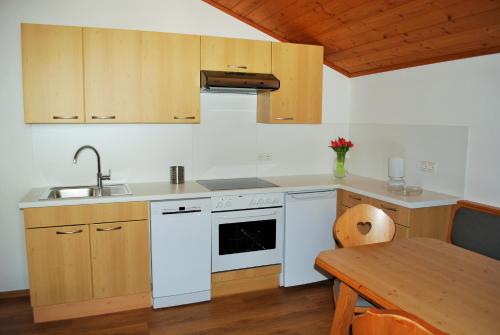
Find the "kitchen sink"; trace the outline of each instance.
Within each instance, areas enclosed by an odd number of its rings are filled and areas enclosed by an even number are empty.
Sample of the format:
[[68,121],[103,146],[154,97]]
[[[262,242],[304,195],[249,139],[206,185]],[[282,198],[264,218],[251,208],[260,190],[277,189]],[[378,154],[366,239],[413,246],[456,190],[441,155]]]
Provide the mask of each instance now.
[[[98,197],[99,195],[97,186],[86,186],[64,187],[58,187],[50,188],[45,192],[41,195],[40,199],[44,200],[51,199],[78,198],[83,198]],[[129,188],[126,184],[116,184],[114,185],[104,185],[103,187],[101,196],[111,196],[130,195],[132,194]]]

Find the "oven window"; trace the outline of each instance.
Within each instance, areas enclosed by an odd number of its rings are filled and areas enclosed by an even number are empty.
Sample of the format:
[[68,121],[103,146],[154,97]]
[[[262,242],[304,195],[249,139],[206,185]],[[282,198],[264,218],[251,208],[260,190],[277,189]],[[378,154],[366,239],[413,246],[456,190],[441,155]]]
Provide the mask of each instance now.
[[275,249],[276,247],[276,219],[265,220],[246,222],[229,223],[219,225],[219,255],[223,255],[264,250]]

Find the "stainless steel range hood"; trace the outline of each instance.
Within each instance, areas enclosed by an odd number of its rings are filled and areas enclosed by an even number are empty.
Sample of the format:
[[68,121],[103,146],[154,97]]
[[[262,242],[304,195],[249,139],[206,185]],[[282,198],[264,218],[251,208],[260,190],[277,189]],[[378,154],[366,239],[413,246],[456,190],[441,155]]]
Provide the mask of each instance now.
[[280,85],[280,80],[271,74],[249,73],[214,71],[208,71],[202,70],[200,74],[201,78],[201,92],[226,93],[232,93],[255,94],[261,91],[273,91],[279,89]]

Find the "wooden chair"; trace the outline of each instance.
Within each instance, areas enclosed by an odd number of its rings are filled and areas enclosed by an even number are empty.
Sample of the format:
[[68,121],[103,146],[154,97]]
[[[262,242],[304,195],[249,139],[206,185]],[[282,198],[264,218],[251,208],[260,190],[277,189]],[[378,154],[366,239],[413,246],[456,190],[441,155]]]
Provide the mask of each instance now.
[[352,335],[437,335],[444,335],[446,334],[424,321],[411,314],[401,311],[380,310],[375,308],[371,308],[364,314],[358,315],[353,318],[352,331]]
[[[387,242],[392,240],[395,234],[395,225],[392,219],[380,209],[367,204],[360,204],[349,209],[340,217],[336,221],[333,228],[333,233],[335,239],[341,247],[350,247],[376,243]],[[359,296],[354,311],[356,313],[362,313],[374,305]],[[335,278],[333,290],[334,304],[338,296],[340,282]]]
[[500,260],[500,208],[464,200],[458,202],[453,208],[450,220],[447,241],[453,244],[495,259]]

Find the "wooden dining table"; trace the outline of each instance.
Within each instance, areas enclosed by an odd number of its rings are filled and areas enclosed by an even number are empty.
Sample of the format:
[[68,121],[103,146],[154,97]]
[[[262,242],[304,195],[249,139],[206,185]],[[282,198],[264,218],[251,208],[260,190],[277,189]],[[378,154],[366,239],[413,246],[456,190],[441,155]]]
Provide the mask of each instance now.
[[408,312],[426,321],[447,334],[480,335],[500,335],[500,261],[470,251],[439,240],[427,238],[411,238],[356,247],[334,249],[321,252],[316,259],[315,264],[341,281],[339,294],[336,303],[330,334],[348,335],[353,315],[353,310],[359,294],[381,308]]

